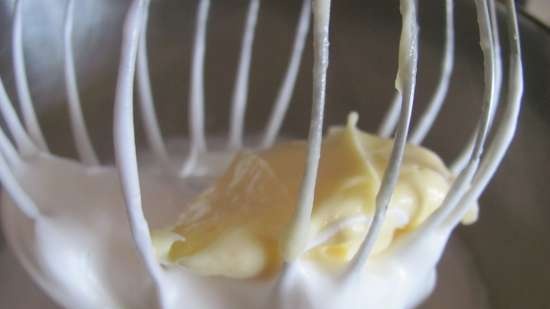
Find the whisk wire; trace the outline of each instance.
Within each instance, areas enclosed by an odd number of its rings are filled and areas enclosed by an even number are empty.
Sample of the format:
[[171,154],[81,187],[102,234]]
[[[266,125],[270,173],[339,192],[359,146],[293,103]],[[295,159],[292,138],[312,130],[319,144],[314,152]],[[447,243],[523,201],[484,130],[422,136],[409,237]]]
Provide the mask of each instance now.
[[65,80],[71,127],[76,148],[81,161],[85,164],[91,166],[95,166],[99,165],[99,161],[93,147],[88,130],[86,126],[82,111],[80,97],[77,84],[73,51],[72,40],[74,13],[74,0],[69,0],[67,3],[64,27],[64,66]]
[[385,114],[378,130],[378,136],[385,138],[390,138],[394,131],[399,118],[402,102],[402,95],[396,90],[391,101],[388,109]]
[[32,199],[19,183],[20,179],[17,178],[17,172],[24,168],[24,163],[11,142],[5,133],[3,128],[0,128],[0,181],[4,189],[8,194],[18,209],[28,218],[34,220],[39,220],[43,215]]
[[18,116],[8,95],[5,89],[2,79],[0,77],[0,111],[9,131],[14,140],[18,150],[23,156],[27,156],[37,152],[37,149],[33,142],[25,130],[25,129],[20,121]]
[[157,159],[167,168],[170,162],[169,156],[164,142],[162,133],[159,125],[154,103],[153,91],[151,84],[148,59],[147,40],[147,31],[149,19],[149,10],[150,2],[146,2],[147,7],[143,15],[142,27],[141,32],[141,37],[139,41],[137,60],[137,81],[139,100],[139,106],[141,111],[140,115],[143,122],[145,137],[152,152]]
[[396,80],[396,88],[403,98],[399,120],[394,143],[390,156],[390,160],[382,179],[381,185],[376,197],[376,206],[374,216],[366,235],[359,248],[346,270],[346,277],[350,278],[355,274],[359,273],[360,269],[364,267],[380,231],[385,215],[399,176],[401,164],[403,159],[414,101],[416,83],[418,59],[418,33],[417,0],[400,0],[400,9],[403,19],[400,45],[399,50],[399,65]]
[[127,14],[124,26],[123,38],[118,78],[116,90],[114,112],[114,138],[116,165],[122,186],[123,195],[128,216],[132,235],[137,250],[154,284],[159,308],[167,308],[164,290],[162,286],[162,270],[157,260],[153,247],[148,223],[143,212],[135,139],[133,89],[139,44],[141,36],[143,17],[148,7],[148,0],[134,0]]
[[306,41],[309,31],[311,20],[311,0],[303,0],[301,11],[294,40],[291,56],[283,82],[280,88],[271,112],[270,117],[265,129],[261,147],[264,148],[271,146],[275,141],[278,136],[294,91],[296,82],[303,56]]
[[[494,77],[495,81],[495,90],[494,99],[497,104],[494,104],[489,114],[489,125],[492,126],[494,118],[500,98],[502,85],[502,62],[501,49],[495,1],[493,0],[488,1],[489,16],[492,32],[493,59],[495,63]],[[452,172],[456,174],[462,170],[467,163],[471,153],[473,151],[475,140],[475,131],[470,137],[467,144],[451,165],[450,168]]]
[[417,123],[412,129],[409,142],[413,144],[421,144],[433,125],[445,101],[450,85],[454,64],[455,37],[454,30],[454,0],[445,0],[445,40],[443,50],[443,55],[440,75],[437,86],[425,110],[422,114]]
[[206,48],[206,42],[208,18],[210,7],[210,0],[201,0],[197,10],[195,38],[191,74],[191,89],[189,97],[190,107],[189,119],[192,145],[200,151],[206,151],[207,147],[206,142],[204,123],[205,118],[204,111],[204,99],[205,95],[204,91],[204,71]]
[[4,156],[9,167],[16,170],[16,169],[21,168],[23,164],[24,164],[15,148],[10,140],[5,133],[3,129],[0,129],[0,153]]
[[464,216],[471,206],[473,202],[477,200],[492,178],[503,159],[512,141],[517,126],[518,118],[521,107],[521,99],[523,95],[523,74],[521,50],[519,40],[519,34],[516,10],[514,0],[508,0],[506,4],[508,17],[507,22],[509,37],[510,53],[507,103],[500,123],[486,155],[481,162],[479,170],[474,179],[472,186],[460,202],[458,207],[448,218],[452,226],[456,226]]
[[329,61],[329,42],[330,14],[331,0],[322,1],[318,0],[314,0],[313,38],[314,48],[313,89],[313,99],[308,137],[308,146],[305,167],[294,217],[290,224],[289,236],[285,246],[284,256],[287,263],[293,263],[307,246],[309,235],[309,229],[314,200],[315,187],[319,166],[321,151],[324,110],[326,99],[326,91],[327,73]]
[[244,127],[244,119],[248,97],[248,93],[250,69],[252,58],[252,50],[254,41],[257,22],[260,6],[260,0],[250,0],[246,18],[240,55],[232,100],[232,104],[229,133],[229,148],[234,149],[238,149],[242,147],[242,143]]
[[194,47],[192,59],[191,79],[189,99],[189,127],[191,138],[190,152],[187,159],[184,163],[181,173],[184,177],[192,173],[196,163],[199,154],[207,151],[207,144],[204,123],[205,119],[204,110],[205,101],[204,86],[204,69],[206,49],[206,43],[208,19],[210,7],[210,0],[201,0],[197,9],[196,26],[194,42]]
[[460,172],[451,187],[440,207],[435,211],[430,216],[418,229],[417,235],[427,230],[440,225],[445,218],[456,208],[459,202],[471,185],[471,182],[478,168],[484,150],[484,146],[491,126],[491,115],[497,103],[495,93],[496,84],[495,75],[495,67],[493,43],[493,34],[490,20],[487,0],[474,0],[478,19],[480,38],[484,61],[484,90],[481,114],[478,124],[475,131],[475,140],[466,165]]
[[[413,144],[421,144],[433,125],[445,100],[450,85],[454,64],[454,48],[455,44],[454,29],[454,0],[445,0],[445,38],[439,78],[433,94],[425,110],[420,117],[417,124],[412,127],[409,142]],[[394,131],[399,119],[400,112],[402,101],[402,97],[400,93],[396,91],[390,104],[388,109],[385,114],[378,130],[378,135],[385,138],[390,138]]]
[[23,27],[23,0],[17,0],[16,2],[13,23],[12,45],[13,55],[14,74],[16,82],[16,90],[23,118],[23,121],[31,137],[42,151],[49,152],[48,147],[41,129],[35,112],[29,87],[24,58],[22,33]]

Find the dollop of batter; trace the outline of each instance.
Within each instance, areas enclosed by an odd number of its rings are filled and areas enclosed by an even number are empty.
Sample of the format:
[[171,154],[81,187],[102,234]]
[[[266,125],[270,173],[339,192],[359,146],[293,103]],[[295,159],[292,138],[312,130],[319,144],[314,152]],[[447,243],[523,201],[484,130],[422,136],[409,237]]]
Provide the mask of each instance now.
[[[286,141],[268,149],[257,151],[244,150],[237,154],[223,175],[210,187],[187,205],[180,218],[173,227],[154,232],[154,240],[157,251],[164,263],[182,265],[200,274],[224,276],[234,278],[248,278],[268,276],[277,271],[283,262],[281,249],[288,236],[287,230],[296,207],[305,164],[307,145],[306,141]],[[337,268],[351,259],[357,250],[368,229],[375,210],[375,201],[381,178],[388,163],[393,141],[362,132],[356,126],[358,118],[356,113],[351,113],[346,126],[331,128],[323,141],[321,158],[316,186],[314,207],[309,232],[309,240],[304,257],[327,268]],[[411,145],[407,145],[398,183],[390,204],[381,234],[376,243],[373,254],[380,254],[398,237],[415,229],[441,204],[454,178],[441,159],[427,148]],[[462,222],[471,223],[477,219],[477,207],[473,207]]]

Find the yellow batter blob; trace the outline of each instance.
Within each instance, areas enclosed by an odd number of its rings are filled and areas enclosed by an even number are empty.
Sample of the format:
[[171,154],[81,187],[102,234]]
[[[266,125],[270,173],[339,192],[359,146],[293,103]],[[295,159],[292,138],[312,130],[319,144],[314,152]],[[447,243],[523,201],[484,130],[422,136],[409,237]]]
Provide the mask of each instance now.
[[[244,151],[238,153],[224,174],[211,187],[196,198],[187,208],[173,228],[154,233],[153,237],[158,254],[167,263],[177,263],[205,275],[217,275],[235,278],[247,278],[270,275],[282,264],[281,248],[297,204],[299,191],[304,171],[307,146],[306,141],[291,141],[279,144],[269,149],[256,152]],[[366,233],[375,209],[375,200],[383,173],[388,163],[393,141],[364,133],[356,128],[357,114],[351,113],[346,127],[331,128],[323,143],[310,230],[311,248],[307,248],[304,258],[312,259],[329,267],[340,265],[350,260],[358,248]],[[373,255],[387,249],[394,238],[417,227],[441,204],[454,178],[439,157],[432,152],[419,146],[407,145],[398,183],[390,204],[380,236],[375,245]],[[362,222],[348,225],[318,245],[314,240],[333,225],[354,218],[362,218]],[[477,218],[477,206],[465,218],[463,223],[473,223]]]

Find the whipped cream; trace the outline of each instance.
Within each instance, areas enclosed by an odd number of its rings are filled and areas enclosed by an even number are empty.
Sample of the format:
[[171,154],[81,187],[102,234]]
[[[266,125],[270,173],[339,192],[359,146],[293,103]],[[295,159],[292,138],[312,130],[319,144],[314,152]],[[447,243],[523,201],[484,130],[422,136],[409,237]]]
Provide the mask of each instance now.
[[[40,155],[31,159],[26,167],[20,171],[19,177],[45,216],[33,223],[23,215],[4,194],[4,215],[8,240],[25,267],[38,283],[59,303],[68,308],[155,308],[154,288],[149,276],[135,249],[125,211],[121,188],[116,169],[112,167],[89,168],[75,162],[46,155]],[[277,275],[263,279],[234,279],[212,276],[203,276],[180,266],[164,266],[163,280],[169,308],[203,308],[207,309],[230,308],[332,308],[344,306],[348,308],[413,308],[432,291],[435,281],[435,269],[451,230],[435,229],[417,239],[400,238],[382,253],[372,257],[366,266],[365,271],[356,277],[357,282],[343,282],[337,271],[332,272],[306,258],[300,258],[283,279]],[[140,172],[144,211],[152,228],[160,228],[170,225],[195,195],[211,185],[213,176],[224,171],[219,162],[228,162],[233,153],[227,152],[205,157],[199,162],[204,175],[189,179],[167,174],[163,168],[150,162],[142,162]],[[210,170],[207,174],[205,166],[218,166],[221,170]]]

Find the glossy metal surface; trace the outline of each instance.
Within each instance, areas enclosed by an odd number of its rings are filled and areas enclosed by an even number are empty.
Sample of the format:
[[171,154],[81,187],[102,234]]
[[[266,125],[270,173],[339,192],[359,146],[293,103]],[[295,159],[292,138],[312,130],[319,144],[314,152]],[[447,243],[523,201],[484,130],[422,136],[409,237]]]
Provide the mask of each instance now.
[[[521,21],[526,81],[524,105],[517,137],[501,169],[481,199],[481,219],[476,225],[460,229],[442,262],[438,287],[434,295],[423,308],[550,308],[547,290],[550,285],[550,207],[550,192],[545,188],[550,171],[550,86],[550,33],[523,17]],[[393,94],[393,80],[397,66],[397,50],[400,22],[397,1],[335,1],[326,116],[326,125],[342,123],[350,109],[360,112],[360,127],[371,131],[376,129]],[[123,17],[129,1],[107,1],[88,0],[76,2],[75,53],[84,113],[90,127],[93,141],[104,162],[112,158],[112,110]],[[65,2],[58,0],[47,1],[27,0],[25,4],[24,36],[31,89],[48,142],[55,153],[74,156],[63,86],[62,55],[62,21]],[[153,1],[150,21],[149,44],[153,89],[163,133],[167,137],[186,134],[188,86],[194,21],[195,1]],[[457,46],[455,70],[448,99],[426,143],[450,162],[466,142],[479,112],[482,88],[481,55],[477,42],[478,34],[472,1],[457,1],[456,10]],[[264,1],[261,8],[252,63],[249,103],[246,118],[246,132],[259,133],[264,127],[287,63],[300,5],[300,1]],[[206,59],[206,129],[211,134],[227,134],[232,89],[236,68],[247,1],[238,0],[212,4]],[[439,69],[444,22],[442,1],[424,1],[420,3],[421,48],[418,84],[417,113],[430,98]],[[33,284],[10,253],[4,242],[0,240],[0,308],[56,308]],[[293,101],[283,128],[284,135],[306,137],[311,99],[311,45],[308,44]],[[2,1],[0,5],[0,72],[10,94],[15,98],[11,58],[9,47],[12,1]]]

